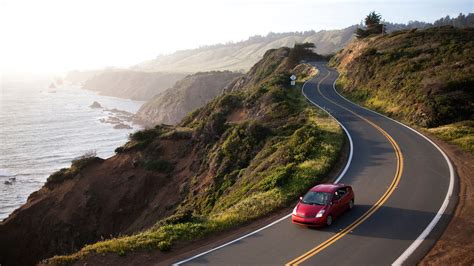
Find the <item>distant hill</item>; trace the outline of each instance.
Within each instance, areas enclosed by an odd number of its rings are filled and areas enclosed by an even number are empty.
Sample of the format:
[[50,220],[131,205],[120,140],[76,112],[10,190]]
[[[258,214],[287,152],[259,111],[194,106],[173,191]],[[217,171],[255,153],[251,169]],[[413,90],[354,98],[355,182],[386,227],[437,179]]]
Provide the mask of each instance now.
[[179,81],[172,87],[157,95],[143,105],[137,113],[135,118],[149,125],[155,125],[160,123],[167,124],[176,124],[190,112],[204,105],[215,97],[223,93],[225,86],[238,77],[242,76],[242,74],[228,71],[214,71],[212,72],[202,72],[190,75]]
[[222,70],[238,71],[243,72],[249,70],[257,61],[261,59],[267,50],[283,47],[293,47],[294,43],[310,42],[316,45],[315,51],[320,54],[332,54],[343,48],[352,39],[356,26],[352,26],[347,28],[338,30],[332,30],[280,33],[270,33],[266,36],[254,36],[245,41],[233,43],[215,45],[202,47],[197,49],[183,50],[167,55],[161,55],[151,60],[143,62],[132,67],[132,69],[140,71],[192,72]]
[[90,79],[99,74],[103,72],[105,70],[95,70],[81,71],[75,70],[73,71],[69,71],[66,75],[64,79],[66,81],[73,84],[80,85],[81,85],[89,79]]
[[[185,72],[192,73],[204,71],[226,70],[244,72],[248,71],[257,61],[261,59],[266,51],[282,47],[292,47],[296,43],[310,42],[316,45],[315,52],[323,55],[334,54],[340,50],[354,38],[354,32],[358,25],[354,25],[343,29],[315,31],[276,33],[270,33],[265,36],[254,36],[245,41],[207,46],[196,49],[183,50],[167,55],[160,55],[154,59],[143,62],[131,67],[134,70],[151,72],[155,71],[174,72]],[[461,28],[474,26],[474,14],[465,15],[460,13],[458,17],[452,18],[447,16],[432,23],[428,23],[419,21],[411,21],[406,24],[384,22],[388,33],[399,30],[403,30],[417,28],[422,29],[447,25]]]
[[157,94],[173,86],[175,82],[186,76],[186,73],[153,73],[124,70],[114,70],[108,71],[100,72],[83,82],[83,88],[86,89],[96,91],[103,95],[111,96],[136,100],[148,100]]

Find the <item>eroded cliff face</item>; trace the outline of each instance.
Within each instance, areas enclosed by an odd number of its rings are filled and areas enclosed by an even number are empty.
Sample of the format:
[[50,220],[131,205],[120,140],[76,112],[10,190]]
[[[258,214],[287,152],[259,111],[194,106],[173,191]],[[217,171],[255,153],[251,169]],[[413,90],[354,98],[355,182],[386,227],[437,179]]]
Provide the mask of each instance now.
[[118,155],[106,160],[93,160],[83,165],[81,169],[69,177],[54,181],[48,181],[44,187],[30,196],[26,204],[12,214],[0,224],[0,265],[32,265],[43,259],[59,254],[72,253],[88,243],[122,234],[129,234],[151,226],[159,219],[172,213],[174,207],[180,200],[180,190],[184,179],[188,178],[189,168],[193,167],[191,143],[191,139],[170,139],[159,142],[160,159],[176,163],[176,170],[171,173],[147,170],[144,166],[144,154],[153,151],[132,151]]
[[137,113],[136,118],[146,125],[152,126],[160,123],[173,125],[176,124],[189,113],[194,110],[205,105],[208,102],[217,96],[223,93],[225,86],[235,79],[244,75],[228,71],[214,71],[212,72],[206,72],[190,75],[179,81],[172,87],[157,95],[143,105]]
[[159,93],[173,86],[175,82],[181,79],[187,75],[186,73],[175,73],[153,72],[142,72],[126,70],[109,70],[101,72],[84,82],[83,87],[85,89],[96,91],[103,95],[111,96],[135,100],[148,100]]

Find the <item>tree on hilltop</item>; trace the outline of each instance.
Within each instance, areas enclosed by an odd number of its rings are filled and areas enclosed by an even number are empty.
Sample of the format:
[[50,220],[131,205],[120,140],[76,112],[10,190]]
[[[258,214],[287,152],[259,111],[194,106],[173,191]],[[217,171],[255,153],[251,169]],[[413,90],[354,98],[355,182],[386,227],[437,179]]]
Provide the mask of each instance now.
[[382,16],[374,11],[373,11],[367,15],[364,21],[365,23],[365,29],[363,28],[359,28],[359,26],[356,30],[356,37],[360,39],[365,38],[371,35],[376,34],[380,34],[385,33],[385,29],[383,24],[381,22]]
[[316,47],[314,43],[307,42],[305,43],[295,43],[294,47],[291,49],[288,57],[289,63],[292,67],[296,65],[303,59],[308,59],[314,57],[315,53],[313,51]]

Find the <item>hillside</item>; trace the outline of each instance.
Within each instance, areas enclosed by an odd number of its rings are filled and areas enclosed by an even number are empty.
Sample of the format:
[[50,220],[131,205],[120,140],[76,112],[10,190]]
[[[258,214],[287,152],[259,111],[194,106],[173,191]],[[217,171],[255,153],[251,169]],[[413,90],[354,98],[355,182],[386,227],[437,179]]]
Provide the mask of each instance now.
[[[339,157],[344,139],[342,131],[336,122],[309,104],[300,93],[302,81],[314,75],[316,70],[308,65],[293,66],[288,59],[291,49],[281,48],[268,51],[240,82],[234,83],[232,90],[216,98],[183,119],[176,127],[160,125],[131,135],[129,143],[116,149],[117,154],[107,160],[86,157],[75,160],[70,168],[60,170],[49,177],[44,187],[30,196],[26,204],[0,223],[0,264],[5,265],[29,265],[51,256],[79,251],[71,255],[54,257],[49,263],[69,262],[85,258],[90,254],[112,252],[122,255],[141,250],[168,251],[177,243],[183,244],[238,225],[268,214],[277,209],[292,204],[301,193],[318,182],[322,182]],[[296,73],[301,79],[295,88],[287,87],[290,73]]]
[[339,30],[329,30],[301,32],[279,33],[271,33],[266,36],[257,36],[251,37],[246,41],[202,47],[202,48],[178,51],[172,54],[159,56],[152,60],[143,62],[131,68],[140,71],[190,72],[223,70],[238,71],[247,71],[258,61],[263,57],[264,53],[268,50],[283,47],[293,47],[296,42],[300,43],[309,42],[316,44],[315,52],[322,54],[332,54],[343,48],[353,37],[355,25],[347,28]]
[[222,93],[226,85],[236,78],[242,76],[242,74],[226,71],[222,72],[217,71],[213,72],[203,72],[190,75],[179,81],[172,87],[160,93],[144,104],[136,114],[136,118],[146,125],[166,124],[175,125],[190,112],[204,105],[211,100]]
[[87,80],[92,78],[100,73],[106,71],[104,70],[97,70],[81,71],[76,70],[72,71],[69,71],[64,78],[64,80],[70,83],[78,85],[83,85]]
[[342,74],[337,84],[343,93],[352,99],[368,107],[382,112],[413,125],[426,128],[433,133],[446,140],[456,144],[468,151],[474,152],[474,130],[473,126],[474,98],[474,28],[459,29],[446,26],[421,30],[415,30],[395,32],[384,36],[379,36],[361,40],[356,40],[351,43],[334,57],[332,63],[339,69]]
[[[106,71],[102,71],[83,82],[83,88],[86,89],[96,91],[103,95],[111,96],[135,100],[148,100],[157,94],[173,86],[173,84],[187,75],[183,73],[153,73],[124,70],[108,70]],[[77,74],[70,76],[72,77],[83,77]],[[85,72],[86,77],[89,72]]]

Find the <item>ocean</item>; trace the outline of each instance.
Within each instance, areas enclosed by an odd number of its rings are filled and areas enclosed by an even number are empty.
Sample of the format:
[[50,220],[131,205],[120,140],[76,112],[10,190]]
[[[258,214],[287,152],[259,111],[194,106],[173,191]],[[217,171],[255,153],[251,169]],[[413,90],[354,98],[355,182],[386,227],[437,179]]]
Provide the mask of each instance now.
[[[62,85],[55,88],[49,88],[48,83],[35,83],[23,82],[19,83],[2,83],[0,94],[0,221],[5,218],[16,209],[25,203],[31,193],[41,188],[50,174],[64,167],[68,167],[73,159],[94,150],[100,158],[107,158],[113,155],[115,148],[122,145],[127,141],[129,134],[141,128],[129,122],[122,123],[129,126],[119,129],[114,128],[114,124],[104,122],[116,119],[116,113],[110,110],[116,109],[134,113],[139,109],[143,102],[98,95],[94,92],[85,90],[76,85]],[[90,106],[95,100],[104,108],[91,108]]]

